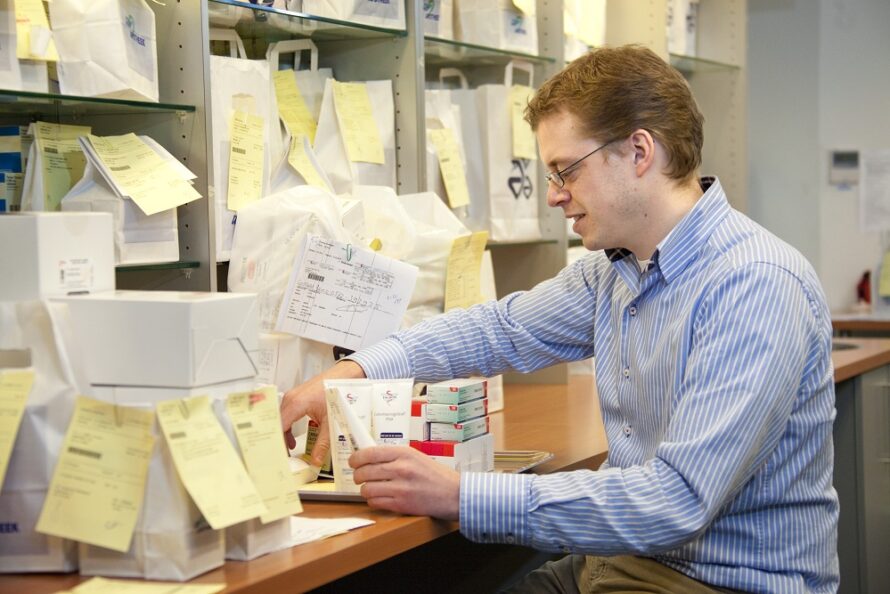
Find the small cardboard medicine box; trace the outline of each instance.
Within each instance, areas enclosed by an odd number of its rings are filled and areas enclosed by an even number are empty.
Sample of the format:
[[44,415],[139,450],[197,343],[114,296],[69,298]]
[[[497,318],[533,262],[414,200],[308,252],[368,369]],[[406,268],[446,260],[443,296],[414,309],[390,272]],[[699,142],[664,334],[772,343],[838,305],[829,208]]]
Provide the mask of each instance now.
[[0,301],[19,301],[34,300],[71,294],[115,290],[114,251],[112,217],[106,213],[59,213],[29,212],[3,215],[0,219],[0,290]]
[[487,396],[487,380],[479,378],[473,378],[469,379],[459,379],[449,380],[428,385],[427,390],[427,399],[430,404],[459,404],[473,400],[484,398]]
[[59,298],[68,305],[77,343],[82,350],[90,383],[103,385],[183,388],[201,386],[254,377],[257,373],[249,353],[257,350],[258,324],[255,296],[250,294],[153,291],[116,291],[97,294]]

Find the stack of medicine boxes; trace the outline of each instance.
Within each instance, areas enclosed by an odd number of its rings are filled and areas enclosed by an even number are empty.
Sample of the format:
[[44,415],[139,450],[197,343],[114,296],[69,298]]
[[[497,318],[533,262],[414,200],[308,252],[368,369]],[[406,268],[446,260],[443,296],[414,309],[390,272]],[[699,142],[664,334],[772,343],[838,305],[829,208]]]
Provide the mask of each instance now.
[[66,308],[62,305],[47,303],[46,299],[71,293],[113,290],[115,286],[112,216],[105,213],[21,213],[0,215],[0,370],[29,370],[34,372],[34,382],[26,401],[0,494],[0,572],[69,572],[77,569],[77,543],[36,532],[37,520],[42,509],[77,395],[89,387],[76,358],[78,353],[70,338],[71,330]]
[[426,398],[415,399],[412,404],[411,446],[455,470],[487,472],[494,469],[494,438],[490,433],[489,404],[486,379],[473,378],[451,380],[428,385]]

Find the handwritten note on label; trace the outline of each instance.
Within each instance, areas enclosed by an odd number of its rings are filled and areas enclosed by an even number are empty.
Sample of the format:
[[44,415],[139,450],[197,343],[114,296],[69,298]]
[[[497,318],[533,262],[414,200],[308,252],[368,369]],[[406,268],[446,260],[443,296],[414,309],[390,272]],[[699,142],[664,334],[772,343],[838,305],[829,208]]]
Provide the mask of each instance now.
[[297,86],[293,70],[281,70],[273,73],[273,77],[279,114],[292,136],[307,136],[312,144],[314,143],[317,124]]
[[302,508],[298,493],[299,483],[291,472],[286,449],[282,447],[281,420],[275,386],[269,386],[253,392],[237,393],[229,396],[226,403],[227,411],[233,426],[245,465],[268,510],[260,518],[263,524],[301,512]]
[[384,149],[379,130],[375,121],[366,84],[362,83],[344,83],[332,81],[335,109],[341,134],[344,142],[349,160],[353,162],[363,162],[379,164],[384,164]]
[[77,398],[75,408],[36,529],[42,533],[75,540],[122,552],[128,551],[144,496],[146,477],[155,439],[151,432],[155,414],[151,411],[119,406],[81,396]]
[[22,418],[28,396],[34,383],[34,370],[9,370],[0,372],[0,485],[2,487],[11,454]]
[[488,237],[488,231],[481,231],[455,239],[452,246],[447,265],[446,276],[445,311],[458,307],[465,308],[479,303],[483,300],[480,281],[482,256]]
[[461,159],[458,145],[454,133],[450,128],[428,130],[429,137],[436,151],[450,207],[455,208],[468,205],[470,201],[465,168]]
[[510,104],[512,127],[512,135],[513,157],[533,160],[537,160],[537,151],[535,137],[530,125],[523,119],[523,113],[529,97],[534,91],[531,87],[520,85],[512,85],[510,92]]
[[87,139],[89,146],[101,163],[111,182],[121,194],[132,199],[146,215],[151,215],[200,198],[200,194],[184,179],[180,171],[178,171],[133,132],[125,135],[100,137],[89,135]]
[[353,245],[310,235],[296,261],[279,315],[276,330],[355,350],[375,343],[399,328],[413,291],[418,272],[417,267]]
[[200,511],[213,529],[221,529],[265,514],[267,510],[240,459],[213,412],[207,395],[192,398],[164,401],[157,404],[158,419],[171,452],[178,475]]
[[263,139],[264,121],[262,117],[244,112],[236,111],[232,117],[230,126],[231,134],[228,179],[227,206],[230,210],[237,211],[247,205],[260,199],[262,195],[263,162],[265,149]]

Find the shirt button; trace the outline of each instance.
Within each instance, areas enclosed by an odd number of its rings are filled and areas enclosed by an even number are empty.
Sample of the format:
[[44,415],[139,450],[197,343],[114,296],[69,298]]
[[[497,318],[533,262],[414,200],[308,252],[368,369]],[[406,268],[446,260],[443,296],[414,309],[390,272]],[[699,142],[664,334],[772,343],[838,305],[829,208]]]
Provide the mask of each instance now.
[[626,378],[629,378],[630,374],[630,372],[629,368],[624,368],[623,372],[623,376]]
[[629,309],[629,313],[631,316],[635,316],[637,314],[637,310],[636,306],[631,305]]
[[512,534],[508,534],[505,540],[509,544],[513,544],[515,541],[514,537]]
[[566,546],[563,546],[561,551],[567,554],[572,552],[571,551],[570,547]]
[[626,425],[623,429],[624,434],[628,437],[631,435],[632,430],[631,426],[627,425]]

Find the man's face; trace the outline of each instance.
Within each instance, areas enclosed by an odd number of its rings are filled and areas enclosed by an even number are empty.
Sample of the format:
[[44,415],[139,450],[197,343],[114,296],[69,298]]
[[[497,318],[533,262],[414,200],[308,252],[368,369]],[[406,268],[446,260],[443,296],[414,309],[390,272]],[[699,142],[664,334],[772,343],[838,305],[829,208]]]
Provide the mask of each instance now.
[[[552,181],[548,185],[548,206],[562,208],[567,218],[574,219],[573,230],[581,236],[583,244],[589,250],[626,247],[627,243],[622,239],[632,232],[634,202],[630,195],[628,174],[631,169],[626,166],[631,161],[601,150],[584,159],[563,173],[564,184],[562,188]],[[547,170],[551,172],[562,171],[578,160],[612,139],[589,138],[574,115],[564,111],[545,118],[539,122],[536,133],[541,157]],[[626,139],[616,139],[610,146],[615,146]]]

